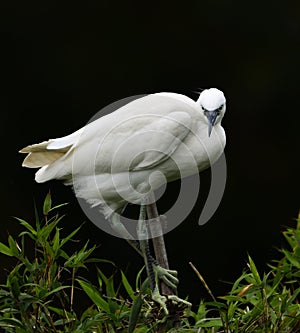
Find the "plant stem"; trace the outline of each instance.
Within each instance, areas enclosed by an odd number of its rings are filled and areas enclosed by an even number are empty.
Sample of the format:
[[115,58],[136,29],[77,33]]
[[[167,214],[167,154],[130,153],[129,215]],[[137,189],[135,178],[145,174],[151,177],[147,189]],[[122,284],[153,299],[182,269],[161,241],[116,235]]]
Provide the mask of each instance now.
[[72,283],[71,288],[70,303],[70,310],[72,314],[73,311],[73,305],[74,293],[74,289],[75,273],[75,267],[73,267],[72,272]]

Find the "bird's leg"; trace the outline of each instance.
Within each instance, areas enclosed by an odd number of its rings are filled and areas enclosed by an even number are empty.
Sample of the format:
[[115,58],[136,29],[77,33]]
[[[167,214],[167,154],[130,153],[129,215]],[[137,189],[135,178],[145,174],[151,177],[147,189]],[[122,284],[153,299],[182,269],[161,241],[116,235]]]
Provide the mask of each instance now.
[[149,246],[148,239],[148,232],[147,227],[145,222],[146,216],[146,209],[144,205],[141,205],[139,219],[137,227],[137,232],[139,240],[139,247],[144,260],[147,273],[149,280],[151,291],[154,289],[155,284],[155,280],[153,268],[151,259]]
[[[156,276],[161,280],[167,285],[175,291],[179,282],[177,276],[177,271],[171,270],[164,268],[148,253],[148,260],[150,261]],[[131,234],[127,230],[123,224],[121,223],[119,214],[112,214],[111,220],[110,218],[111,227],[135,249],[140,256],[144,257],[143,253],[141,249],[140,242],[133,239]]]
[[168,314],[168,310],[166,305],[167,299],[166,297],[160,294],[158,280],[158,274],[154,274],[154,272],[151,258],[150,253],[148,238],[148,234],[147,225],[145,221],[146,219],[146,207],[142,203],[140,210],[140,214],[137,229],[139,239],[140,249],[142,253],[144,260],[147,273],[149,279],[152,296],[152,299],[160,305],[163,309],[166,314]]
[[147,227],[145,222],[146,214],[145,206],[141,205],[139,218],[137,228],[137,232],[139,240],[139,248],[144,260],[147,273],[149,280],[151,291],[154,289],[155,285],[155,278],[151,259],[149,246],[148,239],[148,234]]
[[[168,269],[168,262],[162,231],[161,229],[162,227],[154,198],[153,192],[150,197],[150,202],[147,206],[147,212],[149,220],[149,224],[152,235],[156,235],[153,239],[153,243],[156,256],[157,260],[163,264],[161,265],[167,267],[163,269]],[[165,290],[166,299],[171,301],[176,304],[180,303],[186,306],[191,307],[192,304],[182,299],[177,296],[177,288],[172,288],[173,292],[162,283],[162,287],[166,287],[162,290]],[[166,311],[166,305],[163,307],[167,315],[169,311]],[[163,278],[160,279],[165,282]],[[177,276],[177,271],[175,275]],[[157,267],[164,268],[159,266]],[[166,284],[169,286],[171,285]]]
[[[151,291],[153,300],[160,304],[166,314],[168,314],[168,310],[166,306],[167,297],[160,295],[158,283],[158,280],[162,280],[176,292],[178,281],[177,275],[177,271],[167,269],[162,267],[150,254],[148,239],[147,234],[148,230],[145,221],[145,206],[141,206],[140,218],[138,224],[138,232],[140,241],[136,241],[132,239],[132,236],[121,222],[119,214],[113,214],[110,220],[111,226],[121,237],[125,238],[130,245],[143,257],[146,266],[147,274],[149,278]],[[169,295],[167,299],[173,299],[174,301],[177,296],[173,295]]]

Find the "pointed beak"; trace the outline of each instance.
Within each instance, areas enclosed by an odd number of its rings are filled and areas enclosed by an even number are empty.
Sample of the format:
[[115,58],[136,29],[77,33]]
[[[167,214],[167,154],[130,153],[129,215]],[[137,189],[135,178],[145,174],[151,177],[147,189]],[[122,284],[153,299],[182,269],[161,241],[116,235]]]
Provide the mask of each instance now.
[[208,136],[210,137],[212,130],[213,127],[215,123],[216,119],[218,115],[217,111],[207,111],[205,114],[208,120]]

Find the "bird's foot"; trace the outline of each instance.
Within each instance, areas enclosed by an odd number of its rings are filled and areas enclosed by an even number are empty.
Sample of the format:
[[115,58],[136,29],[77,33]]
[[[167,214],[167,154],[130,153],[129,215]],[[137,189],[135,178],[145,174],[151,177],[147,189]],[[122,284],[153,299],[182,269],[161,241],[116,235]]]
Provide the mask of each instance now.
[[154,301],[160,305],[163,310],[165,314],[165,315],[169,315],[169,311],[167,305],[168,302],[172,302],[172,304],[176,306],[181,305],[182,305],[185,307],[191,308],[192,304],[191,303],[187,301],[182,299],[175,295],[172,295],[164,296],[159,293],[158,288],[154,288],[156,289],[152,292],[152,297],[153,301]]
[[176,270],[172,270],[164,268],[159,265],[153,265],[153,268],[156,275],[158,279],[162,281],[168,286],[175,292],[177,291],[177,286],[179,282],[178,278],[177,277],[178,274]]
[[167,308],[167,297],[161,295],[158,289],[158,287],[156,287],[154,291],[152,293],[152,300],[159,304],[160,306],[163,310],[166,315],[170,314]]
[[[176,270],[172,270],[164,268],[159,265],[153,265],[154,272],[156,277],[155,287],[152,293],[152,299],[160,305],[166,315],[169,315],[168,305],[172,307],[172,304],[176,306],[181,305],[189,308],[193,305],[189,302],[180,298],[176,295],[177,291],[177,286],[179,282],[177,276],[178,274]],[[174,294],[165,296],[160,294],[158,284],[159,279],[162,281],[173,290]]]
[[171,301],[172,301],[173,304],[182,304],[187,307],[190,308],[191,308],[192,304],[189,302],[185,300],[180,298],[176,295],[170,295],[166,297],[168,298],[167,299]]

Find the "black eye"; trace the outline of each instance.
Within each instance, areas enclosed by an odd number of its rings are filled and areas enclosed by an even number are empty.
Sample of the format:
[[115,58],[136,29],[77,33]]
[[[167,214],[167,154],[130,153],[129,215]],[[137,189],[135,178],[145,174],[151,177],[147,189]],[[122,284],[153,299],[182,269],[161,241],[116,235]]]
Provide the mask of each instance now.
[[218,109],[219,112],[222,111],[223,107],[223,105],[221,105]]

